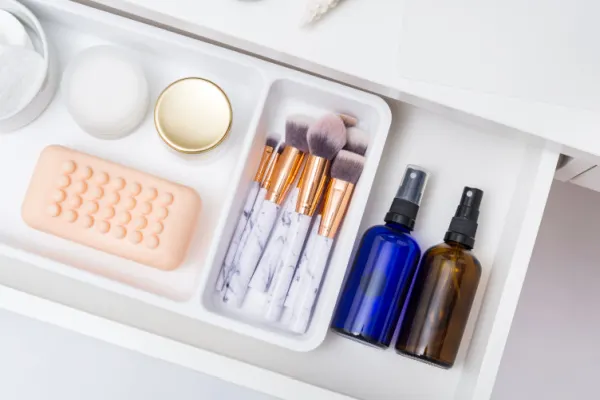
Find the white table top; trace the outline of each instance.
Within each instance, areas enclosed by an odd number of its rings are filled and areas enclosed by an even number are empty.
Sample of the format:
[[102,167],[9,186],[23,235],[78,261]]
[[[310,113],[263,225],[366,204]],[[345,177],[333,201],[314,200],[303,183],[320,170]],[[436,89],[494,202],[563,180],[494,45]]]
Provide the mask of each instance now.
[[[221,43],[371,90],[390,97],[405,99],[407,94],[530,133],[585,152],[600,155],[600,135],[595,134],[600,124],[600,79],[600,51],[590,38],[600,36],[600,27],[591,23],[600,8],[593,0],[576,0],[569,2],[551,2],[536,0],[525,11],[519,1],[487,0],[483,3],[461,0],[449,8],[443,0],[346,0],[321,22],[308,28],[299,27],[306,0],[76,0],[110,7]],[[540,15],[544,18],[528,18],[527,15]],[[570,40],[556,40],[568,34]]]

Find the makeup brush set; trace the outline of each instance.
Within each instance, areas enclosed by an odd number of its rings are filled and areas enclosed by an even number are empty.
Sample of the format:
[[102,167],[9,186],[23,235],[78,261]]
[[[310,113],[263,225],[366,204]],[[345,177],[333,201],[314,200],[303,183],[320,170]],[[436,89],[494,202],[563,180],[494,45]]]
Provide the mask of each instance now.
[[[267,138],[257,172],[252,183],[241,215],[237,224],[219,274],[216,287],[218,299],[230,307],[241,309],[255,317],[298,334],[306,332],[313,312],[334,240],[341,226],[354,189],[363,171],[368,143],[368,136],[358,128],[351,126],[354,122],[343,116],[328,114],[317,120],[301,115],[289,116],[286,121],[284,143],[278,143],[274,137]],[[249,297],[258,297],[263,301],[249,301]]]

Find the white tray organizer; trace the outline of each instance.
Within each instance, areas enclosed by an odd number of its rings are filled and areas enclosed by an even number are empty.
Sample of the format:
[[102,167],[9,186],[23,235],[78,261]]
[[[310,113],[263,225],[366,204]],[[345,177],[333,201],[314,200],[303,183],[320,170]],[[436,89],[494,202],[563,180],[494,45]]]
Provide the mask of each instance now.
[[[56,50],[62,69],[77,52],[97,44],[114,44],[129,49],[144,66],[154,99],[168,83],[185,76],[202,76],[222,86],[233,104],[234,122],[230,135],[218,150],[205,155],[183,156],[168,149],[156,134],[150,114],[134,134],[117,141],[101,141],[82,132],[66,112],[60,93],[40,119],[13,134],[0,136],[0,179],[3,183],[0,213],[0,283],[96,315],[260,367],[291,378],[310,385],[312,398],[377,398],[476,399],[489,398],[527,267],[558,158],[558,150],[543,141],[509,129],[492,130],[464,125],[404,103],[384,101],[372,95],[122,17],[63,0],[24,0],[38,16]],[[216,278],[268,132],[283,134],[285,117],[298,112],[318,116],[326,112],[343,112],[356,116],[371,139],[365,169],[332,254],[313,321],[306,335],[296,335],[256,322],[221,306],[213,297]],[[432,172],[414,233],[423,250],[441,241],[465,185],[478,187],[485,191],[475,251],[483,266],[483,277],[455,368],[446,371],[402,357],[392,350],[380,351],[327,332],[339,291],[361,234],[371,225],[381,223],[397,189],[406,164],[417,164]],[[188,259],[180,269],[170,272],[158,271],[32,230],[23,223],[18,212],[40,150],[50,144],[60,144],[139,169],[196,188],[205,204]],[[168,360],[190,366],[191,362],[179,353]],[[135,348],[150,355],[166,358],[153,349]],[[108,325],[103,335],[118,344]],[[286,398],[301,398],[303,391],[292,392]],[[164,338],[165,350],[171,341]]]
[[[13,135],[3,137],[0,152],[4,165],[14,165],[6,180],[11,188],[2,211],[7,222],[0,228],[6,252],[45,268],[155,305],[175,312],[297,351],[311,350],[319,345],[325,337],[338,294],[391,122],[391,113],[387,104],[379,97],[289,70],[253,61],[247,57],[215,47],[207,48],[187,39],[177,41],[161,39],[160,31],[152,29],[153,35],[141,46],[139,36],[129,43],[115,43],[133,53],[146,68],[151,92],[154,97],[172,81],[189,76],[207,78],[221,86],[231,99],[234,117],[232,128],[226,140],[215,152],[204,155],[180,155],[169,149],[159,138],[154,128],[150,109],[143,126],[134,134],[117,141],[103,141],[90,136],[77,127],[67,113],[60,94],[42,121],[49,131],[43,136],[31,132],[38,124]],[[267,135],[274,133],[283,139],[286,117],[295,114],[305,114],[316,118],[328,112],[345,113],[359,118],[361,128],[370,134],[370,145],[364,172],[354,194],[351,206],[331,257],[331,264],[310,330],[305,335],[295,335],[244,319],[245,313],[232,313],[213,298],[216,279],[232,234],[260,159]],[[203,208],[189,254],[184,264],[174,271],[160,271],[31,229],[21,220],[18,212],[38,155],[49,144],[60,144],[157,175],[195,188],[203,200]],[[85,41],[63,40],[58,29],[57,51],[64,65],[81,50],[99,43],[95,37]]]

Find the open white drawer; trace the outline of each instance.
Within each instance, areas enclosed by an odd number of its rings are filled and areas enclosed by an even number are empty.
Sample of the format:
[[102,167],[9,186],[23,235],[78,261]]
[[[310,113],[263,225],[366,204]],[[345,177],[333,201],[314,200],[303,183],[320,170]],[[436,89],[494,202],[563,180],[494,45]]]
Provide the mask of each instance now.
[[[371,225],[381,223],[400,181],[406,164],[418,164],[432,173],[414,234],[423,249],[441,241],[464,186],[475,186],[485,190],[475,251],[483,265],[483,278],[456,365],[450,370],[442,370],[396,355],[393,350],[379,351],[329,333],[322,346],[311,352],[296,353],[222,329],[157,304],[150,296],[131,296],[44,268],[5,256],[0,259],[0,284],[68,307],[55,306],[0,287],[0,305],[19,312],[192,368],[283,398],[296,399],[331,399],[345,395],[361,399],[402,399],[464,400],[489,398],[533,247],[558,158],[558,150],[542,140],[515,131],[491,132],[461,124],[405,103],[391,102],[393,121],[362,220],[359,235]],[[47,30],[63,63],[72,55],[72,50],[91,40],[127,45],[144,43],[140,50],[152,55],[152,42],[144,41],[144,37],[156,35],[192,46],[199,52],[212,52],[215,47],[64,0],[49,2],[33,0],[24,2],[33,8]],[[42,136],[49,123],[65,114],[58,97],[41,119],[14,135]],[[264,62],[245,57],[250,65],[269,66]],[[199,306],[192,297],[186,307]],[[139,129],[152,130],[152,125],[147,123]],[[2,235],[11,236],[5,225]]]

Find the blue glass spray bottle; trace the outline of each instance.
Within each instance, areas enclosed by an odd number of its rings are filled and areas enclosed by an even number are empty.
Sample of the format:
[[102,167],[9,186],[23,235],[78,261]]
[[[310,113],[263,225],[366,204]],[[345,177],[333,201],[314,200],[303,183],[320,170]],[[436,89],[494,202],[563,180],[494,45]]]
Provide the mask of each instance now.
[[373,346],[384,348],[389,347],[421,255],[421,251],[417,243],[409,234],[413,229],[428,176],[427,172],[416,166],[408,165],[403,180],[389,211],[385,217],[386,224],[373,226],[365,232],[338,304],[332,325],[333,330],[343,335]]

